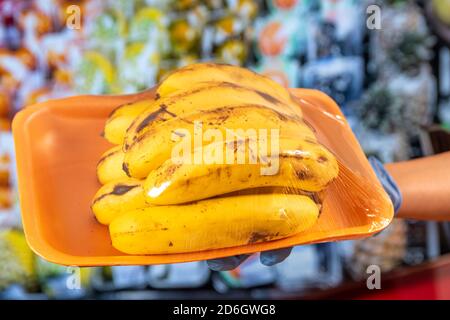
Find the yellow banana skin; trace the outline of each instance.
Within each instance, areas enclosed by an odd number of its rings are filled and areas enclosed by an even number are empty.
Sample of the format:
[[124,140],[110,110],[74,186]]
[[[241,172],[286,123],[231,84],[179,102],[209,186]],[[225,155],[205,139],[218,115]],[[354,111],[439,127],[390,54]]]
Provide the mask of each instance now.
[[126,131],[132,123],[136,117],[154,104],[154,100],[148,99],[150,100],[143,100],[123,105],[115,109],[110,115],[105,125],[104,132],[104,136],[107,140],[113,144],[121,145],[124,141]]
[[230,247],[280,239],[302,232],[314,225],[319,215],[318,207],[309,197],[301,195],[272,194],[268,195],[249,195],[210,199],[190,204],[177,206],[162,206],[148,207],[127,213],[113,220],[109,227],[113,247],[124,253],[137,255],[183,253]]
[[111,182],[101,187],[95,195],[91,205],[91,208],[94,213],[97,220],[104,225],[109,225],[114,219],[127,212],[149,206],[150,205],[146,204],[141,181],[134,179],[127,178]]
[[97,165],[97,178],[101,184],[106,184],[112,181],[120,179],[124,179],[129,178],[123,170],[124,153],[121,146],[115,146],[104,153],[99,161]]
[[168,75],[157,88],[157,97],[163,97],[168,96],[180,90],[187,90],[194,85],[214,79],[214,81],[231,83],[256,90],[260,92],[268,93],[284,103],[297,112],[299,108],[294,103],[288,90],[276,82],[269,78],[254,72],[250,70],[235,66],[223,64],[205,63],[197,63],[181,68]]
[[[298,118],[289,116],[271,109],[256,105],[244,105],[242,106],[218,108],[200,113],[195,113],[182,117],[169,120],[151,128],[128,148],[124,158],[124,164],[130,176],[142,179],[148,176],[151,170],[156,169],[165,161],[171,157],[172,149],[189,133],[188,137],[194,137],[194,122],[202,124],[202,130],[205,131],[210,129],[219,130],[225,140],[227,130],[243,129],[242,130],[252,129],[257,133],[259,129],[266,129],[269,135],[272,129],[278,129],[280,134],[289,135],[301,138],[315,139],[314,133]],[[211,143],[202,139],[202,145]],[[175,140],[173,134],[178,135]],[[193,143],[191,138],[191,148]]]
[[159,99],[153,107],[146,110],[135,119],[125,135],[124,150],[127,151],[130,146],[154,126],[167,121],[178,117],[182,117],[194,112],[201,112],[219,108],[236,106],[248,104],[260,105],[294,117],[301,118],[301,114],[290,112],[286,105],[273,97],[267,94],[243,87],[240,87],[230,83],[224,83],[208,82],[191,90],[185,91],[179,94]]
[[[259,162],[252,165],[248,160],[248,155],[244,164],[234,161],[234,164],[197,164],[173,163],[172,159],[168,160],[156,170],[151,171],[144,183],[144,189],[147,203],[158,205],[164,205],[186,203],[246,189],[264,187],[284,187],[312,192],[323,190],[338,174],[338,165],[333,155],[327,150],[316,142],[311,140],[283,139],[280,142],[279,166],[276,175],[262,175],[261,168],[268,166]],[[245,149],[250,150],[250,145]]]

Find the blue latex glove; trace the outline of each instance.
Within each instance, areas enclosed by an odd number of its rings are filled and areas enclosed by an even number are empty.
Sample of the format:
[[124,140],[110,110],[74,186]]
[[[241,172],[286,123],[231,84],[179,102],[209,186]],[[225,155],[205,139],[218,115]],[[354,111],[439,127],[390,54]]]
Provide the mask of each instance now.
[[[390,175],[379,160],[374,157],[370,157],[369,161],[382,185],[392,201],[394,207],[395,213],[399,210],[402,202],[402,197],[398,187]],[[239,255],[224,258],[208,260],[207,263],[210,269],[217,271],[221,271],[232,270],[239,265],[251,255]],[[260,259],[261,263],[267,266],[272,266],[285,260],[289,255],[291,253],[292,247],[290,248],[286,248],[262,252],[260,254]]]

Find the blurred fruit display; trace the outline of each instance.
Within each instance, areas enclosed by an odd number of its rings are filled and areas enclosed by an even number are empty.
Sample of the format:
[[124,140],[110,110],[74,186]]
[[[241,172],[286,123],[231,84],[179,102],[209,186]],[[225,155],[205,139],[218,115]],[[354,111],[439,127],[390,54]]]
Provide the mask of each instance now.
[[[11,116],[23,106],[50,98],[79,93],[105,93],[134,92],[145,89],[155,84],[161,74],[186,63],[203,59],[217,59],[225,63],[244,64],[248,61],[252,24],[259,11],[259,1],[248,0],[230,1],[209,1],[205,3],[197,1],[113,1],[84,0],[71,3],[63,0],[31,1],[19,1],[5,0],[0,3],[0,15],[2,23],[0,29],[0,114]],[[81,16],[80,29],[71,29],[65,25],[69,16],[67,9],[69,5],[78,6]]]
[[402,263],[406,255],[407,241],[406,235],[407,229],[405,222],[397,219],[390,227],[380,234],[374,237],[367,239],[358,241],[354,243],[353,253],[347,265],[351,274],[357,279],[366,277],[367,275],[366,271],[369,265],[375,265],[379,267],[382,272],[388,272]]
[[27,244],[23,233],[17,230],[4,230],[0,232],[0,290],[6,289],[10,284],[21,284],[31,290],[37,288],[37,279],[35,271],[35,264],[34,255]]
[[12,141],[10,133],[6,131],[2,132],[0,129],[0,231],[4,224],[11,225],[11,222],[17,217],[13,216],[13,208],[16,202],[15,189],[13,182],[13,162],[14,160],[12,152],[12,148],[8,147]]
[[430,62],[434,57],[433,47],[436,39],[431,35],[420,7],[411,2],[405,1],[400,1],[394,5],[386,7],[381,13],[382,31],[371,34],[369,70],[376,80],[368,87],[361,100],[355,103],[355,111],[360,122],[360,128],[355,132],[363,136],[365,130],[374,130],[381,135],[390,136],[395,136],[400,139],[398,143],[399,148],[392,154],[391,160],[404,160],[422,155],[413,148],[412,141],[417,140],[422,126],[426,126],[432,123],[435,112],[437,91],[436,79],[432,73]]
[[[136,1],[128,6],[119,2],[107,1],[97,15],[92,15],[92,19],[83,33],[84,41],[89,51],[82,54],[81,61],[75,69],[76,79],[75,92],[104,93],[135,92],[151,87],[165,74],[174,68],[203,59],[215,59],[224,63],[245,64],[248,58],[248,43],[252,22],[258,11],[258,1],[242,0],[238,1],[210,1],[206,3],[195,1],[152,1],[150,6],[143,1]],[[92,52],[98,55],[93,61]]]
[[450,5],[450,1],[448,0],[432,0],[432,6],[433,10],[442,22],[443,22],[447,25],[450,26],[450,11],[449,9]]

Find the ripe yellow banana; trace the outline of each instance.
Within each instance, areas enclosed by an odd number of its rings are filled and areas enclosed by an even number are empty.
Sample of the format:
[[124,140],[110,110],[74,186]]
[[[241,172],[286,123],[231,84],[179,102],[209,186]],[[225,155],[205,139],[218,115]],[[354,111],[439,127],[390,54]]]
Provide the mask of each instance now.
[[169,74],[161,83],[157,89],[157,97],[163,97],[168,96],[178,91],[187,90],[194,85],[200,83],[209,81],[226,82],[256,90],[262,94],[268,94],[288,105],[295,111],[298,112],[298,107],[292,99],[288,90],[276,82],[269,78],[244,68],[230,65],[209,63],[197,63],[181,68]]
[[306,196],[313,200],[316,204],[319,210],[319,216],[321,212],[326,193],[326,189],[321,191],[315,192],[310,192],[290,187],[256,187],[258,188],[253,188],[241,190],[222,195],[220,197],[240,196],[245,195],[273,195],[278,194],[276,195],[282,194],[301,195]]
[[[235,66],[201,63],[188,66],[172,73],[158,86],[155,99],[145,99],[121,106],[112,112],[106,123],[104,133],[105,138],[117,146],[107,151],[97,165],[98,180],[105,185],[99,189],[90,206],[100,224],[108,225],[113,246],[126,254],[168,254],[217,249],[285,238],[308,229],[314,225],[320,213],[325,188],[338,174],[338,164],[333,155],[316,140],[313,130],[302,117],[302,113],[287,89],[268,78]],[[173,152],[188,135],[188,154],[194,162],[173,162]],[[272,136],[271,129],[277,129],[279,140]],[[260,129],[265,129],[268,135],[265,140]],[[231,129],[237,136],[227,136]],[[202,135],[198,137],[198,124]],[[279,141],[279,149],[273,144]]]
[[151,107],[155,100],[149,99],[139,101],[123,105],[115,109],[110,115],[105,125],[104,132],[104,137],[111,143],[119,145],[123,144],[124,139],[126,131],[131,124],[137,116],[147,109]]
[[[314,192],[323,190],[338,174],[338,165],[336,160],[330,152],[315,141],[280,138],[280,154],[271,154],[268,162],[259,161],[251,163],[248,158],[258,152],[254,150],[251,142],[246,142],[246,148],[245,161],[238,162],[235,145],[230,146],[234,149],[234,161],[223,164],[204,164],[174,163],[171,158],[158,168],[150,172],[144,184],[144,189],[147,203],[161,205],[177,204],[204,199],[245,189],[270,186],[284,187]],[[223,153],[227,153],[228,143]],[[262,171],[264,167],[267,171]]]
[[301,118],[301,113],[295,114],[286,109],[286,105],[267,94],[262,94],[254,90],[238,86],[228,83],[223,83],[209,82],[198,86],[191,90],[182,92],[182,93],[157,100],[157,104],[145,111],[136,118],[128,129],[125,137],[124,148],[125,152],[130,147],[132,143],[138,139],[154,126],[177,117],[181,117],[193,112],[197,113],[219,108],[249,104],[260,105],[293,117]]
[[207,250],[237,246],[284,238],[301,232],[313,226],[317,220],[319,213],[318,207],[309,197],[300,195],[272,194],[270,195],[256,195],[238,196],[210,199],[190,204],[177,206],[160,206],[148,207],[127,213],[113,220],[109,227],[110,234],[113,246],[120,251],[129,254],[161,254],[189,252]]
[[241,190],[234,192],[229,193],[222,196],[221,197],[231,196],[246,195],[281,194],[287,194],[302,195],[307,196],[313,200],[320,208],[324,200],[325,194],[325,190],[320,191],[316,192],[310,192],[290,187],[259,187],[257,188],[253,188]]
[[102,186],[97,192],[91,204],[91,208],[98,221],[103,224],[108,225],[117,217],[127,212],[149,206],[145,201],[142,185],[142,181],[128,178],[114,181]]
[[122,168],[124,159],[124,153],[121,146],[115,146],[103,154],[97,165],[97,176],[100,183],[103,184],[119,179],[123,179],[128,177]]
[[[244,105],[242,106],[220,108],[198,113],[193,113],[164,122],[148,129],[145,134],[139,137],[127,150],[124,160],[124,166],[130,176],[143,179],[154,169],[170,158],[172,152],[181,139],[189,139],[188,144],[193,149],[193,140],[196,133],[195,125],[201,124],[201,131],[206,133],[208,129],[218,130],[214,133],[220,133],[225,140],[227,133],[239,133],[239,129],[244,136],[253,133],[258,134],[260,129],[266,129],[269,136],[272,129],[277,129],[280,135],[286,135],[315,140],[315,136],[311,129],[300,120],[268,108],[256,105]],[[201,139],[202,146],[208,144],[213,141]]]

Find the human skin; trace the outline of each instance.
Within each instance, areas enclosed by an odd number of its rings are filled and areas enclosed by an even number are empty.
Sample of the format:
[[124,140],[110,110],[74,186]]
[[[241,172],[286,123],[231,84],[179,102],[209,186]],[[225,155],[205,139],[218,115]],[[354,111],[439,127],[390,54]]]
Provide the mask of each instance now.
[[450,152],[446,152],[441,154],[403,162],[399,162],[385,165],[385,167],[399,187],[403,200],[402,204],[397,214],[397,218],[406,218],[422,220],[450,221]]

